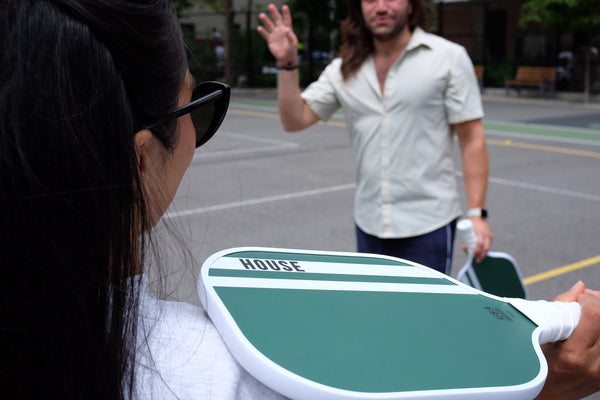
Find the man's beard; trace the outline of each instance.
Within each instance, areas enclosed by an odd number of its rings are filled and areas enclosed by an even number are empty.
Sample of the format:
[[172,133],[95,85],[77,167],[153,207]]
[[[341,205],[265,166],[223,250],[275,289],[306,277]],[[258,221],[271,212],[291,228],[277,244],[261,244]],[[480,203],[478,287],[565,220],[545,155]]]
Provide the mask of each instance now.
[[378,33],[374,32],[372,28],[369,25],[368,27],[371,32],[373,39],[379,41],[383,42],[391,40],[397,37],[404,29],[408,21],[406,15],[398,20],[394,26],[393,26],[391,31],[384,33]]

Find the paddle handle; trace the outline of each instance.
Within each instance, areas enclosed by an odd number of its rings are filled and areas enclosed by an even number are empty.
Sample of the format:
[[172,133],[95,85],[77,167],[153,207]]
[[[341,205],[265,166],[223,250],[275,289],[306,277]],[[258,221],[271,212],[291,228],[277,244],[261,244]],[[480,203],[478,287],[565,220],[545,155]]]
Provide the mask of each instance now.
[[567,339],[573,332],[579,321],[581,313],[581,308],[578,302],[561,302],[557,301],[551,302],[541,300],[537,301],[529,301],[522,299],[510,299],[509,302],[541,328],[540,343],[541,344],[559,341]]
[[456,227],[464,241],[467,247],[468,254],[472,255],[477,242],[477,237],[473,228],[472,222],[468,219],[462,219],[457,222]]

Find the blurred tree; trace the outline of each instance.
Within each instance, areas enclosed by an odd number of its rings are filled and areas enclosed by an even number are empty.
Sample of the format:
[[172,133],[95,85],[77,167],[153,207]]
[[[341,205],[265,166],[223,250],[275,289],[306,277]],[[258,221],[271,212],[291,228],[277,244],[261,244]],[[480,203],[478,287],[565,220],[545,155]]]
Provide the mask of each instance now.
[[177,15],[181,15],[181,12],[197,4],[199,0],[172,0],[174,6],[177,13]]
[[521,12],[520,25],[524,27],[531,23],[538,23],[545,27],[558,33],[575,33],[580,35],[585,39],[586,45],[585,75],[584,80],[584,101],[589,101],[590,83],[591,70],[590,65],[591,63],[590,58],[592,50],[591,41],[593,35],[600,33],[600,2],[597,0],[531,0],[523,5]]
[[234,23],[234,17],[233,0],[224,0],[225,26],[225,36],[224,40],[225,54],[225,81],[228,83],[233,84],[233,68],[234,64],[233,47]]
[[334,57],[339,50],[341,41],[340,30],[341,22],[347,17],[347,0],[290,0],[289,4],[293,19],[294,29],[301,45],[299,51],[306,68],[301,75],[301,84],[305,85],[316,79],[330,57]]

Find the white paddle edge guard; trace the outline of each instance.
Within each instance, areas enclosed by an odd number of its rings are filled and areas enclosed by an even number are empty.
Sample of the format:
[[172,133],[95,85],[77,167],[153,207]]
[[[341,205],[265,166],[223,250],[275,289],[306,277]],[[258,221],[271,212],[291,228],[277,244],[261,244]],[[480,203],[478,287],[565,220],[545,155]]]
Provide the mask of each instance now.
[[581,311],[580,305],[576,302],[550,302],[542,300],[536,301],[529,301],[521,299],[508,299],[509,303],[519,310],[537,325],[541,330],[539,341],[542,344],[564,340],[571,336],[580,319]]
[[[380,399],[419,400],[423,399],[440,400],[473,400],[485,398],[487,400],[529,400],[535,398],[544,385],[548,370],[547,364],[539,343],[540,328],[533,331],[532,344],[540,362],[540,369],[538,375],[525,384],[505,387],[495,387],[437,390],[410,392],[368,393],[343,390],[320,384],[294,374],[275,363],[261,353],[246,339],[215,291],[210,285],[204,286],[203,282],[210,282],[208,272],[211,265],[220,258],[232,253],[247,251],[284,252],[347,256],[359,256],[357,253],[301,250],[295,249],[257,247],[237,247],[223,250],[212,255],[203,264],[197,284],[198,297],[232,355],[241,366],[256,379],[273,390],[291,399],[300,400],[327,400]],[[436,274],[485,296],[508,302],[513,299],[500,298],[475,289],[433,269]],[[420,264],[397,258],[380,255],[362,254],[360,256],[367,256],[404,262],[422,267]]]
[[[456,279],[462,283],[482,291],[481,285],[473,270],[473,259],[472,255],[469,255],[467,261],[457,274]],[[507,253],[496,251],[488,251],[487,255],[493,258],[504,258],[511,262],[515,267],[515,271],[521,283],[523,282],[523,277],[518,264],[514,257]],[[529,300],[529,292],[526,285],[522,284],[522,287],[525,295],[525,300]],[[467,279],[472,281],[473,285],[470,285]]]

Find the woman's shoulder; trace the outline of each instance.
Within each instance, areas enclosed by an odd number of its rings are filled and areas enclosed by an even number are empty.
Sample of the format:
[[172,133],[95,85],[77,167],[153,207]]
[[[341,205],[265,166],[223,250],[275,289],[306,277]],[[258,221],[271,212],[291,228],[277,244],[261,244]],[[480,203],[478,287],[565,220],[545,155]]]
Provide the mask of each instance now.
[[204,310],[197,306],[186,303],[160,300],[147,295],[141,297],[141,316],[138,329],[138,355],[143,355],[136,365],[139,392],[145,392],[138,398],[184,398],[255,399],[279,399],[283,397],[263,385],[246,372],[236,361],[226,347],[219,333]]

